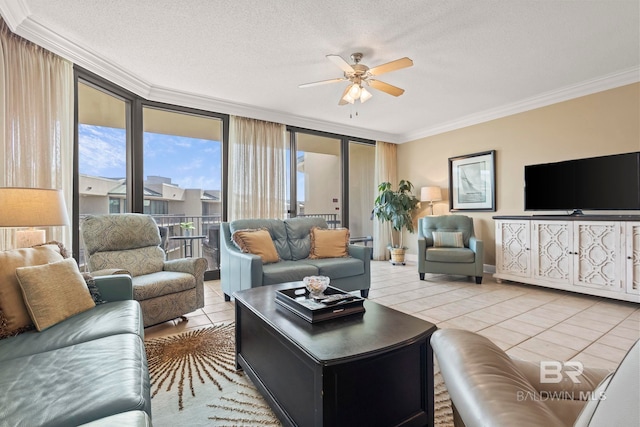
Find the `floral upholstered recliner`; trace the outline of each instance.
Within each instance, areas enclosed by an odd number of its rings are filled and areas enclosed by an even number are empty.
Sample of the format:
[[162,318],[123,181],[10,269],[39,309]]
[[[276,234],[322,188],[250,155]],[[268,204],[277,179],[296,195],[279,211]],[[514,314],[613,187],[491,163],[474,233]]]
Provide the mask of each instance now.
[[207,261],[203,258],[186,258],[166,261],[164,252],[160,246],[161,239],[157,224],[152,216],[141,214],[117,214],[87,216],[81,224],[81,231],[87,253],[86,258],[89,270],[94,275],[114,274],[114,272],[128,272],[132,277],[134,298],[141,305],[145,327],[167,321],[204,307],[204,273],[207,267]]

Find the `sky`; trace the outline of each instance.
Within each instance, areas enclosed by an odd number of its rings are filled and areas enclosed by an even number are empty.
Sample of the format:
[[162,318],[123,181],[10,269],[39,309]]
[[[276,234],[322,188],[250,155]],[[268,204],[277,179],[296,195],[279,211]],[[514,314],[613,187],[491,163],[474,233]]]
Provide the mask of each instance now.
[[[221,190],[221,143],[216,141],[144,132],[144,177],[159,176],[171,178],[172,183],[182,188],[197,188],[205,190]],[[109,178],[124,178],[126,174],[126,138],[124,129],[81,124],[79,124],[79,174]],[[298,187],[297,192],[298,201],[304,201],[304,173],[297,172]],[[286,173],[289,173],[289,162],[286,162]]]
[[[208,140],[144,132],[144,176],[159,176],[171,178],[172,183],[182,188],[198,188],[206,190],[221,190],[221,145],[219,141]],[[123,178],[126,174],[126,142],[124,129],[87,125],[79,125],[79,170],[81,174],[111,178]]]

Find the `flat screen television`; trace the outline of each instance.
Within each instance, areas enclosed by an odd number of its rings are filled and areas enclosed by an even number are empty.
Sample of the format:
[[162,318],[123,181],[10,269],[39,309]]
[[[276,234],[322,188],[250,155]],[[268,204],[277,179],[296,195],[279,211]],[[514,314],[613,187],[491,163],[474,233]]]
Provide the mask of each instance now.
[[573,211],[574,214],[581,214],[583,210],[640,210],[640,152],[629,153],[525,166],[525,210]]

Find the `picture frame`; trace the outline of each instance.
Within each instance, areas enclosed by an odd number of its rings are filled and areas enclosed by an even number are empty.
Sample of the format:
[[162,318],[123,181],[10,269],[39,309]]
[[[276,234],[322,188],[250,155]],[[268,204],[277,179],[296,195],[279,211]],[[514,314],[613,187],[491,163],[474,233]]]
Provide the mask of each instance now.
[[496,150],[482,152],[449,158],[449,205],[450,211],[487,211],[492,212],[496,211],[495,196],[496,192],[495,175],[495,160]]

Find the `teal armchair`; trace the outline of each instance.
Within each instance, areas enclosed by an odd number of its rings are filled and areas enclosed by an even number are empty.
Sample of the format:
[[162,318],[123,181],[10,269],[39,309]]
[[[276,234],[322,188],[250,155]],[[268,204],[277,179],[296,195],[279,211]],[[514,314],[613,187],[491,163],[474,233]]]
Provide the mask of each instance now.
[[483,242],[475,238],[472,218],[462,215],[425,216],[418,220],[418,267],[420,279],[424,281],[425,273],[431,273],[474,276],[477,284],[481,284],[483,275]]

